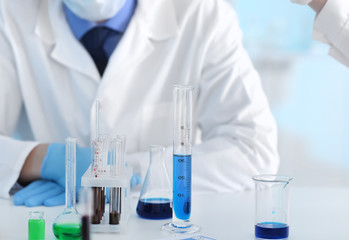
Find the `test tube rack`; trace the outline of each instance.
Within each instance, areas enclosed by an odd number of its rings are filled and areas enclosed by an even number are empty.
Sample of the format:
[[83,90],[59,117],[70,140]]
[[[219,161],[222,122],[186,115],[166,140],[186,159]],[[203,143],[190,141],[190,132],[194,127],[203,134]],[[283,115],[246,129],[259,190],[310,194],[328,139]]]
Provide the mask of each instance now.
[[91,187],[122,188],[120,221],[118,225],[109,224],[109,204],[106,204],[104,214],[102,220],[99,224],[91,224],[90,228],[92,232],[103,232],[118,233],[125,232],[127,227],[127,223],[130,215],[131,205],[130,182],[132,175],[132,167],[126,165],[122,175],[118,177],[114,177],[110,176],[110,166],[108,165],[105,172],[97,177],[94,176],[91,171],[91,165],[84,174],[81,179],[81,185],[84,187]]

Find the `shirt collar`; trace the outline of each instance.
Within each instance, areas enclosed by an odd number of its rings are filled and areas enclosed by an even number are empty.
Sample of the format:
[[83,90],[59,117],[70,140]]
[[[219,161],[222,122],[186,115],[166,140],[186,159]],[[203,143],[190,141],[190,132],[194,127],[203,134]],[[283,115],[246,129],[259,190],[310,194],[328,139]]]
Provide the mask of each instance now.
[[66,18],[75,37],[79,40],[83,37],[86,32],[97,26],[102,26],[107,27],[121,33],[124,33],[127,27],[127,26],[131,19],[136,8],[137,0],[126,0],[125,4],[115,16],[103,23],[99,24],[95,22],[86,20],[76,16],[64,3],[63,6]]

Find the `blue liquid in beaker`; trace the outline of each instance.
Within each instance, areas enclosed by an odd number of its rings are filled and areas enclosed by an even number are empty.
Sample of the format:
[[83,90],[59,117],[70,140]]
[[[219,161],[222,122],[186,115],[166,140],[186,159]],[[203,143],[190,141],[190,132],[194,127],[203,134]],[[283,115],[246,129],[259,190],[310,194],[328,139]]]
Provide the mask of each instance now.
[[178,219],[183,220],[187,220],[190,218],[191,206],[191,155],[173,155],[173,160],[174,164],[173,169],[173,206],[175,215]]
[[269,239],[283,239],[288,238],[289,232],[289,227],[288,225],[284,223],[274,222],[263,222],[256,225],[255,226],[255,234],[256,238]]
[[137,209],[137,213],[140,217],[148,219],[167,219],[172,217],[172,210],[170,200],[165,198],[149,198],[145,199],[142,199],[138,201]]

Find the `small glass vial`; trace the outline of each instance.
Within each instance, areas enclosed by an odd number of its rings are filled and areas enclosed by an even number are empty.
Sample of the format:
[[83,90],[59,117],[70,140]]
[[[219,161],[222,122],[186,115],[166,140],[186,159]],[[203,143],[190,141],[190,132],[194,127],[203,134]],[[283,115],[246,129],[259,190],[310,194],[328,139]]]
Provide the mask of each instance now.
[[43,211],[31,211],[29,212],[28,231],[28,239],[31,240],[44,240],[45,238],[45,221],[43,217],[44,213]]

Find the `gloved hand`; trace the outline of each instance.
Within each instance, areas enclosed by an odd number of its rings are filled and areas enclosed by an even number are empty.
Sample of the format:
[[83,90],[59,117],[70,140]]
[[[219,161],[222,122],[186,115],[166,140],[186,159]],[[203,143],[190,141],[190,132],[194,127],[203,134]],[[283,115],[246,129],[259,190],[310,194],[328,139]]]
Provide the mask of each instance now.
[[[41,178],[54,181],[61,186],[65,188],[65,144],[51,143],[48,148],[44,159],[42,164],[41,171]],[[82,148],[76,145],[76,193],[78,192],[81,186],[81,178],[89,166],[91,162],[91,148]]]
[[42,205],[49,206],[54,206],[61,205],[65,203],[65,188],[56,183],[52,181],[46,180],[38,180],[33,182],[26,187],[15,193],[13,197],[13,202],[15,206],[24,205],[28,207],[33,207]]

